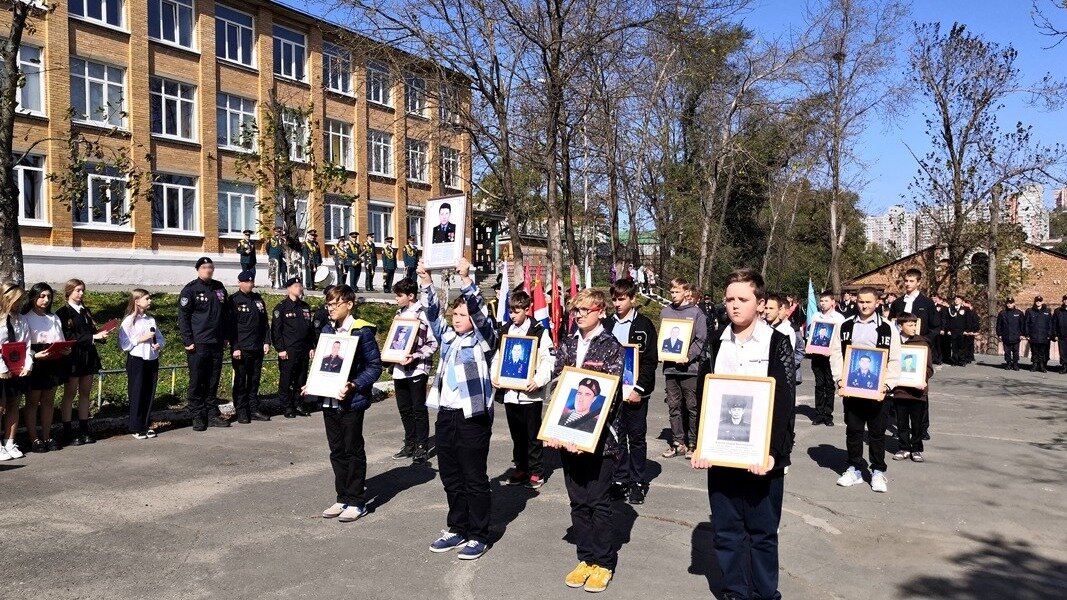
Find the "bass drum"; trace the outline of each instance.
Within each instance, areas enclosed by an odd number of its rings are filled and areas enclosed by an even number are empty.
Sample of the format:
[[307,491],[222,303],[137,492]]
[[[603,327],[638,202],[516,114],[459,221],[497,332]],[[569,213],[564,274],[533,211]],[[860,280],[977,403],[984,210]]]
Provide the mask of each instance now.
[[314,274],[315,283],[318,288],[323,288],[331,283],[333,278],[333,274],[330,268],[326,265],[321,265],[316,270]]

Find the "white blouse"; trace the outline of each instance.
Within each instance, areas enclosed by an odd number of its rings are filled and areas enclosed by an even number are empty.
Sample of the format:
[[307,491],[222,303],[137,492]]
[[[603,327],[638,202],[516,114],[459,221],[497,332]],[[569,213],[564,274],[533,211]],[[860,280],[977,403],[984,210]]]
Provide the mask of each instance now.
[[[15,342],[27,342],[25,365],[25,369],[32,369],[33,361],[33,354],[28,347],[30,340],[29,329],[26,325],[21,316],[17,314],[11,314],[6,318],[0,318],[0,345]],[[9,372],[9,369],[4,361],[0,358],[0,374],[5,374]],[[14,336],[9,336],[8,327],[7,328],[8,321],[14,330]],[[15,372],[14,376],[20,375]]]
[[21,316],[29,330],[30,344],[47,344],[56,342],[60,342],[65,340],[62,330],[62,325],[58,317],[51,313],[40,315],[33,311]]
[[[154,317],[147,315],[138,318],[136,313],[124,318],[120,326],[119,339],[120,348],[131,355],[146,360],[157,360],[160,352],[152,347],[153,343],[158,344],[161,351],[164,344],[164,338],[156,323]],[[155,339],[143,342],[137,341],[155,328]]]

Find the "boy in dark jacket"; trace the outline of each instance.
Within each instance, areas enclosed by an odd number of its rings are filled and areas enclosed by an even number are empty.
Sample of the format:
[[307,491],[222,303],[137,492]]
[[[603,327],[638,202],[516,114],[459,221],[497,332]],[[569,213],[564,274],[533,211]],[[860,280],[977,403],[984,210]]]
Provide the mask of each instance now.
[[996,333],[1002,342],[1006,364],[1005,368],[1011,370],[1019,370],[1018,364],[1019,356],[1019,347],[1023,329],[1023,313],[1017,309],[1013,298],[1007,298],[1005,302],[1005,308],[998,314],[996,324]]
[[1027,338],[1029,343],[1032,363],[1031,371],[1040,372],[1047,372],[1050,344],[1053,337],[1053,325],[1051,312],[1044,303],[1042,296],[1036,296],[1032,307],[1027,310],[1024,317],[1023,337]]
[[[925,404],[928,403],[928,383],[918,387],[896,386],[891,394],[896,407],[898,450],[892,458],[896,461],[910,459],[915,462],[924,462],[923,454],[924,449],[921,431]],[[901,345],[921,346],[927,348],[926,378],[927,383],[934,372],[928,339],[918,334],[918,317],[910,313],[902,313],[897,319],[897,324],[901,327]]]
[[778,531],[783,505],[785,468],[789,466],[794,434],[795,380],[794,349],[785,334],[775,330],[761,318],[766,293],[763,278],[755,271],[745,269],[732,272],[726,280],[725,305],[731,323],[711,338],[713,373],[775,378],[774,406],[771,427],[769,456],[766,463],[750,465],[747,470],[727,467],[713,467],[696,454],[690,462],[694,468],[708,469],[708,489],[712,513],[715,552],[722,575],[724,598],[730,600],[757,598],[773,600],[782,598],[779,592]]

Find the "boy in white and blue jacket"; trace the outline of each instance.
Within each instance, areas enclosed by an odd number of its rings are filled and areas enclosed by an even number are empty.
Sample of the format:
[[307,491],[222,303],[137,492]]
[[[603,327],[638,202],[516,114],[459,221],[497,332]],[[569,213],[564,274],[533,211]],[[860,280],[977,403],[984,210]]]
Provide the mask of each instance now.
[[420,264],[417,271],[431,330],[440,343],[441,359],[427,398],[427,407],[437,410],[435,433],[439,472],[448,502],[447,529],[442,531],[442,536],[430,544],[430,550],[436,554],[459,548],[458,559],[478,559],[488,548],[491,502],[487,463],[493,419],[493,394],[490,372],[490,364],[497,345],[497,332],[491,321],[484,301],[470,276],[470,264],[464,257],[455,268],[461,282],[461,296],[451,303],[452,325],[445,322],[429,271]]

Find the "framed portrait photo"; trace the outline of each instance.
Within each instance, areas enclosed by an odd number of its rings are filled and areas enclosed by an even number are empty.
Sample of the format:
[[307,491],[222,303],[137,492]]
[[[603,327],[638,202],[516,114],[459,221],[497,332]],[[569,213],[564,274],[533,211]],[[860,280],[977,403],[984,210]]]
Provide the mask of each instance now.
[[348,381],[348,375],[353,362],[359,338],[342,334],[321,334],[318,341],[307,382],[307,394],[332,398],[338,394]]
[[525,390],[533,378],[536,368],[537,359],[538,339],[530,336],[504,335],[502,340],[501,355],[497,371],[494,375],[500,388],[520,390]]
[[659,361],[688,362],[688,355],[694,324],[691,319],[676,319],[666,318],[661,321],[657,346],[659,350],[658,355]]
[[901,345],[900,368],[900,372],[899,385],[909,387],[917,387],[924,386],[927,382],[926,376],[928,360],[929,348],[924,346]]
[[559,377],[537,438],[544,440],[555,439],[573,444],[581,451],[594,452],[615,396],[620,378],[613,375],[572,367],[565,367]]
[[390,327],[385,344],[381,352],[381,359],[386,362],[399,363],[411,352],[416,341],[421,323],[420,319],[400,318],[395,318]]
[[813,321],[811,327],[812,329],[805,350],[806,354],[829,356],[831,341],[837,333],[838,324],[830,322]]
[[848,347],[844,356],[844,370],[840,392],[841,396],[864,398],[881,401],[885,396],[884,388],[888,358],[888,350],[865,346],[853,346]]
[[460,194],[450,196],[434,198],[426,201],[423,231],[423,253],[422,260],[427,269],[455,267],[462,256],[465,244],[465,229],[468,203],[465,195]]
[[621,378],[621,395],[624,401],[634,389],[639,375],[639,353],[640,347],[636,344],[622,344],[624,361],[622,377]]
[[713,465],[746,469],[753,464],[765,464],[769,455],[770,437],[774,406],[775,380],[769,377],[722,375],[709,374],[705,378],[697,445],[695,453],[698,458],[710,461]]

